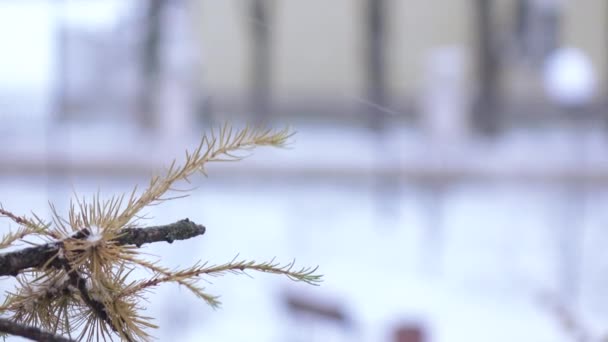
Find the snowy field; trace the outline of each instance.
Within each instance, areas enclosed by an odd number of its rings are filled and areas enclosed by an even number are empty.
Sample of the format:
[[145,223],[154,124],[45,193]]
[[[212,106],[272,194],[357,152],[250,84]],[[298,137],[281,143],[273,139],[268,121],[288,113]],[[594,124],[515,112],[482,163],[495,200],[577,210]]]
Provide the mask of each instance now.
[[[214,311],[179,287],[167,285],[158,289],[148,307],[162,329],[154,333],[161,341],[391,341],[391,331],[399,324],[422,325],[432,341],[572,341],[545,298],[560,298],[592,334],[602,335],[608,313],[605,292],[608,279],[608,263],[604,261],[608,219],[605,208],[608,193],[601,187],[576,188],[549,183],[467,182],[437,189],[403,181],[379,188],[373,175],[344,177],[342,170],[373,170],[375,164],[401,165],[411,158],[425,159],[415,139],[394,142],[384,158],[376,158],[372,136],[358,131],[302,128],[291,151],[261,151],[243,163],[208,168],[210,177],[194,182],[199,187],[190,198],[167,203],[151,209],[149,224],[167,223],[187,217],[208,227],[206,235],[182,243],[149,245],[145,251],[160,256],[166,266],[187,266],[201,259],[220,264],[236,256],[261,261],[273,258],[286,262],[296,259],[298,265],[319,265],[326,281],[319,287],[303,286],[275,276],[252,274],[253,278],[232,275],[213,279],[207,290],[222,297],[223,307]],[[47,199],[64,211],[73,190],[80,194],[91,194],[100,189],[107,195],[129,191],[135,183],[145,184],[143,176],[83,176],[66,174],[31,176],[4,175],[0,177],[0,202],[8,209],[21,213],[33,212],[48,216]],[[495,146],[493,159],[514,167],[525,161],[542,165],[568,165],[578,158],[567,137],[551,134],[540,142],[512,137]],[[47,146],[43,140],[14,145],[33,152],[21,151],[23,157],[54,153],[76,162],[113,153],[119,159],[146,145],[108,139],[102,129],[83,140],[83,130],[70,130],[71,138],[64,137],[65,148]],[[348,328],[294,316],[285,307],[284,293],[296,293],[342,307],[353,322]],[[303,167],[315,163],[330,170],[326,177],[281,177],[281,166]],[[602,164],[603,138],[589,136],[589,160]],[[262,165],[276,165],[276,173],[267,177],[247,176],[247,169]],[[157,153],[147,153],[156,162],[183,148],[174,146]],[[239,168],[241,173],[221,174],[231,167]],[[7,148],[4,154],[16,159],[16,151]],[[546,156],[543,163],[533,159],[534,154]],[[459,152],[470,157],[472,149]],[[474,152],[485,155],[483,146]],[[2,230],[11,225],[3,220]]]

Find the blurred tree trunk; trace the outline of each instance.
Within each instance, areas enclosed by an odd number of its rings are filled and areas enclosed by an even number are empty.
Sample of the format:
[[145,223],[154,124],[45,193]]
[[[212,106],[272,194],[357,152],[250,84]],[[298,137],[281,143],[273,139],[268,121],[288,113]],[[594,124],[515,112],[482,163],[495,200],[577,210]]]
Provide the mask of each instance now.
[[370,126],[374,131],[380,131],[384,127],[387,114],[381,109],[387,107],[386,80],[386,69],[385,65],[386,59],[386,0],[367,0],[364,11],[366,18],[366,58],[365,62],[366,78],[366,103],[370,103],[374,105],[366,104],[366,112],[369,114]]
[[254,119],[258,124],[268,121],[272,117],[271,98],[272,60],[271,14],[270,9],[271,5],[268,0],[250,0],[250,6],[247,20],[249,27],[251,47],[250,66],[250,84],[249,86],[251,110],[253,111]]
[[498,89],[499,85],[499,58],[497,48],[496,35],[493,14],[493,0],[476,0],[475,4],[476,16],[476,23],[478,59],[478,89],[477,98],[473,110],[473,125],[482,133],[488,135],[494,134],[498,131],[499,127]]
[[163,41],[163,33],[162,22],[163,14],[167,6],[168,0],[150,0],[146,2],[147,10],[144,22],[143,39],[141,47],[141,78],[140,99],[138,116],[138,120],[141,126],[148,129],[155,129],[158,121],[158,105],[157,101],[160,87],[161,59],[161,48]]

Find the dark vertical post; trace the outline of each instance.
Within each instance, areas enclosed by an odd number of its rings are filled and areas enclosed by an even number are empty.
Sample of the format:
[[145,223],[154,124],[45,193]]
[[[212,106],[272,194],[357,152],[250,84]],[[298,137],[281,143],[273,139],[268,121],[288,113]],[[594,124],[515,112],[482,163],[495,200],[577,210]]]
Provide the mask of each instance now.
[[493,0],[476,0],[475,4],[476,16],[476,21],[478,60],[478,92],[476,102],[473,109],[473,123],[480,132],[484,134],[493,134],[498,130],[499,120],[499,115],[497,111],[498,97],[498,59],[493,20]]
[[564,187],[563,202],[558,219],[561,219],[558,227],[558,261],[560,281],[560,286],[562,301],[570,305],[575,305],[580,295],[580,289],[582,274],[583,245],[585,232],[587,195],[585,186],[572,181],[574,184],[568,184]]
[[367,28],[366,33],[367,34],[366,41],[367,45],[366,54],[366,102],[368,101],[373,105],[366,105],[371,128],[377,131],[381,131],[385,124],[387,114],[381,109],[387,106],[386,83],[386,70],[385,66],[386,44],[385,40],[386,32],[386,0],[367,0],[366,21]]
[[519,43],[523,42],[524,38],[523,38],[528,30],[529,22],[528,17],[529,19],[529,12],[530,5],[528,0],[517,0],[516,4],[515,21],[515,32],[516,36],[519,41]]
[[269,7],[270,6],[267,0],[250,0],[249,17],[248,19],[249,25],[251,47],[250,66],[250,102],[255,121],[259,123],[266,121],[271,117],[271,78],[272,56],[271,52],[272,48],[271,43],[271,22]]
[[[69,40],[67,26],[65,22],[66,7],[68,6],[67,1],[62,0],[53,2],[55,13],[55,42],[57,49],[55,72],[55,78],[52,91],[52,103],[50,110],[53,117],[53,121],[66,121],[70,119],[69,117],[67,101],[68,97],[68,48]],[[67,185],[69,178],[66,171],[60,168],[59,170],[52,168],[53,158],[57,151],[67,149],[69,142],[68,135],[58,133],[53,123],[46,123],[46,155],[45,168],[47,200],[57,203],[61,201],[52,201],[57,194],[55,186],[59,184],[63,185]]]
[[68,119],[68,107],[67,103],[68,95],[68,48],[68,32],[64,17],[67,5],[65,0],[54,2],[55,8],[55,42],[57,50],[54,81],[52,91],[52,114],[57,121]]
[[562,301],[569,306],[575,306],[580,297],[582,274],[583,249],[586,231],[588,192],[592,181],[589,176],[589,171],[592,169],[587,157],[588,153],[587,148],[589,137],[589,132],[594,128],[595,124],[592,117],[586,116],[586,107],[582,104],[578,106],[562,106],[571,121],[570,125],[571,135],[571,165],[575,165],[575,169],[583,175],[578,179],[574,177],[565,181],[563,192],[563,205],[556,210],[561,214],[555,218],[559,219],[558,234],[558,244],[560,280]]
[[[603,90],[599,89],[601,94],[604,94],[603,99],[605,100],[600,100],[599,106],[604,113],[603,118],[604,127],[608,129],[608,109],[608,91],[608,2],[607,0],[605,11],[605,18],[604,16],[605,24],[603,34],[604,43],[605,49],[604,48],[605,55],[604,57],[605,65],[603,85]],[[600,82],[601,82],[601,76],[598,76]],[[602,83],[600,83],[600,87],[601,89]]]
[[150,0],[146,2],[147,8],[144,24],[143,42],[141,48],[141,85],[139,121],[142,126],[146,128],[153,128],[158,119],[158,107],[156,103],[160,87],[161,51],[161,46],[163,38],[162,33],[162,16],[167,4],[167,0]]
[[551,8],[543,8],[543,10],[540,14],[542,26],[542,35],[541,56],[543,60],[559,47],[560,26],[562,17],[559,5],[556,2]]
[[542,5],[526,0],[518,0],[516,35],[519,44],[524,57],[535,64],[536,67],[541,67],[545,60],[559,45],[559,26],[561,18],[560,11],[560,5],[556,2],[548,2]]
[[[364,54],[365,85],[364,112],[367,118],[369,126],[376,136],[376,165],[382,165],[386,156],[386,143],[383,138],[387,122],[387,114],[388,101],[386,80],[387,72],[386,63],[387,43],[387,14],[388,0],[367,0],[363,5],[364,25],[364,43],[366,48]],[[375,200],[378,207],[378,214],[382,216],[395,215],[397,210],[393,204],[399,190],[397,174],[391,172],[387,173],[377,170],[374,175],[372,183]]]
[[604,129],[608,129],[608,0],[605,4],[604,30],[603,33],[604,47],[604,59],[605,63],[604,66],[603,81],[602,79],[602,75],[598,75],[598,92],[600,96],[598,96],[600,99],[597,104],[597,110],[600,112],[599,119],[603,125]]

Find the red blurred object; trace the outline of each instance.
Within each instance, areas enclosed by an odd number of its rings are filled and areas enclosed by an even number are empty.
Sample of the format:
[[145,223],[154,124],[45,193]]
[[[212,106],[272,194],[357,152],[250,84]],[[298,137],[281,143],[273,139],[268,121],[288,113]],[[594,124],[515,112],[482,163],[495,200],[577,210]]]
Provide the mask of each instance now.
[[427,342],[427,335],[424,328],[419,325],[408,323],[410,324],[403,324],[397,327],[393,335],[394,339],[392,340],[395,342]]

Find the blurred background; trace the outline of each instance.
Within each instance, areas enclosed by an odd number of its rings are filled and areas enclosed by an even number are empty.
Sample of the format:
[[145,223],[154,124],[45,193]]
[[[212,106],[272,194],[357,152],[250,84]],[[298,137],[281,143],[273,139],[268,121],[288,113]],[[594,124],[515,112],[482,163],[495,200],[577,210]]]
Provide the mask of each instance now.
[[[289,150],[260,149],[246,161],[209,166],[209,178],[195,178],[193,196],[149,209],[149,224],[169,223],[187,217],[208,227],[205,236],[180,243],[150,245],[145,251],[160,257],[165,266],[189,266],[200,259],[222,264],[235,256],[262,261],[275,257],[285,263],[295,258],[298,265],[319,265],[326,281],[319,287],[303,286],[278,277],[256,274],[212,279],[207,291],[222,296],[223,308],[214,311],[182,288],[170,285],[159,288],[147,307],[161,329],[152,333],[162,341],[388,341],[397,342],[482,341],[598,341],[608,337],[608,210],[608,115],[605,97],[608,68],[608,4],[601,0],[463,0],[441,1],[379,0],[138,0],[1,0],[0,11],[0,201],[8,211],[50,217],[48,200],[66,214],[72,193],[111,195],[130,191],[135,184],[145,185],[151,174],[199,143],[203,133],[228,120],[238,127],[250,123],[282,128],[287,124],[298,131]],[[6,219],[1,230],[17,228]],[[9,280],[1,282],[4,290],[13,288]]]

